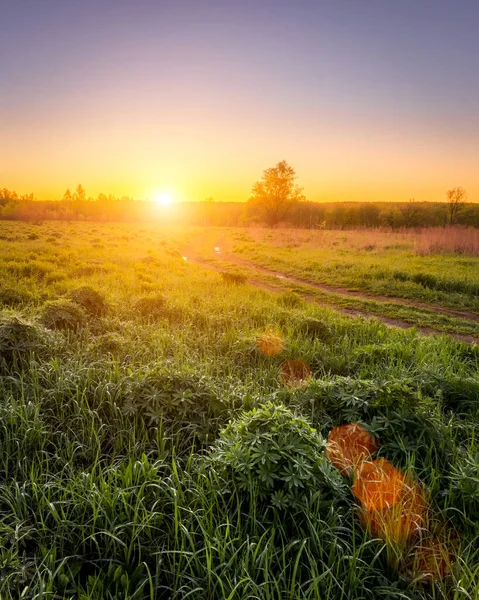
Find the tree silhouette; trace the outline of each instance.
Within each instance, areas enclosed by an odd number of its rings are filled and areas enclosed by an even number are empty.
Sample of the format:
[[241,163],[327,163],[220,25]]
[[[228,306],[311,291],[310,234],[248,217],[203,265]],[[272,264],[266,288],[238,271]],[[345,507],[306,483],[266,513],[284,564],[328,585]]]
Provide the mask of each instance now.
[[284,160],[277,163],[275,167],[269,168],[264,170],[262,180],[255,183],[252,190],[252,196],[249,201],[258,212],[262,219],[271,227],[272,227],[283,221],[297,202],[304,200],[301,188],[295,184],[296,176],[295,170]]
[[446,196],[448,206],[449,222],[450,225],[453,225],[457,223],[457,219],[459,214],[463,209],[466,203],[467,195],[466,190],[461,187],[455,187],[447,191]]
[[85,201],[86,199],[86,193],[84,189],[81,184],[79,184],[76,189],[75,194],[76,199],[79,201]]

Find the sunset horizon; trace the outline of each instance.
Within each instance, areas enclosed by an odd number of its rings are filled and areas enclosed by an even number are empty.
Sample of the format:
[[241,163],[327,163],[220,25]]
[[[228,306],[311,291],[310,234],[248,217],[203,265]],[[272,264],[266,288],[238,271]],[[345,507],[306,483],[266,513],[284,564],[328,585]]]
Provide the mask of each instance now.
[[263,171],[284,158],[294,167],[306,198],[314,202],[363,202],[444,201],[447,190],[458,185],[467,189],[469,202],[479,202],[479,115],[475,103],[479,87],[474,71],[479,49],[476,27],[479,17],[479,5],[461,1],[383,3],[373,0],[360,3],[299,2],[297,9],[286,2],[247,2],[242,5],[211,1],[203,4],[142,1],[136,4],[108,1],[73,4],[50,0],[42,3],[22,2],[2,7],[2,19],[9,26],[0,41],[3,81],[0,115],[0,186],[47,200],[60,200],[66,189],[81,183],[91,197],[103,193],[151,200],[166,190],[178,201],[199,201],[212,196],[218,202],[245,202]]
[[1,600],[479,600],[479,0],[0,0],[0,376]]

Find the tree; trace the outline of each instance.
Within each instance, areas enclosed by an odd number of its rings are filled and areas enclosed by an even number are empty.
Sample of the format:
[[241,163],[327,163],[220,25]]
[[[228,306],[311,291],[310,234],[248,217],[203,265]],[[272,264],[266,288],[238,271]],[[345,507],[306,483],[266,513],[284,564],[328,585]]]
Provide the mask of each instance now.
[[70,202],[72,199],[72,195],[70,191],[70,189],[67,189],[64,194],[62,200]]
[[399,210],[402,216],[403,224],[406,228],[413,227],[417,227],[422,224],[423,216],[423,210],[421,205],[413,198],[411,198],[408,203],[403,204],[399,206]]
[[467,195],[466,190],[461,187],[456,187],[447,191],[446,196],[448,206],[449,224],[452,225],[456,224],[458,215],[463,209],[466,203]]
[[75,194],[76,200],[80,201],[82,202],[86,200],[86,193],[84,189],[81,184],[79,184],[76,189]]
[[264,170],[262,180],[255,183],[252,190],[252,196],[249,201],[268,225],[272,227],[284,220],[295,204],[305,199],[302,193],[302,189],[294,183],[297,177],[293,168],[284,160],[277,163],[275,167]]

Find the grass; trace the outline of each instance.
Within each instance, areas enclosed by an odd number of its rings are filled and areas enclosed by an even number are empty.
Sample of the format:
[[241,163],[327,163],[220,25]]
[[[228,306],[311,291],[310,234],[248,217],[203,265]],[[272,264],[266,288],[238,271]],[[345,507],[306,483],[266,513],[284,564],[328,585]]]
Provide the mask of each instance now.
[[[399,321],[405,325],[415,326],[426,329],[475,338],[479,338],[479,322],[469,320],[463,316],[436,311],[437,305],[433,304],[427,304],[416,306],[395,302],[393,298],[379,298],[348,295],[346,289],[342,293],[333,289],[322,289],[315,287],[313,280],[309,285],[307,280],[295,282],[283,277],[268,273],[255,268],[255,262],[241,264],[239,268],[243,278],[266,286],[279,292],[284,291],[282,301],[288,303],[288,298],[292,301],[298,303],[302,299],[310,300],[348,312],[381,317],[387,319]],[[212,255],[211,250],[211,240],[218,237],[218,232],[206,234],[205,239],[199,242],[195,249],[196,254],[203,262],[221,270],[231,269],[230,254]],[[287,268],[283,272],[298,277],[299,273],[289,273]],[[228,241],[223,240],[227,245]]]
[[[1,223],[0,266],[2,282],[19,301],[3,303],[0,328],[0,598],[5,599],[250,599],[471,599],[479,597],[479,481],[478,454],[479,384],[477,347],[457,342],[446,335],[428,337],[390,328],[374,320],[348,318],[289,294],[272,294],[185,262],[179,250],[204,231],[169,231],[147,225],[54,223],[43,224]],[[333,426],[360,420],[378,437],[381,456],[425,483],[438,522],[460,540],[453,572],[444,581],[418,581],[402,567],[408,553],[390,542],[372,538],[361,525],[350,481],[342,478],[324,459],[324,442]],[[302,359],[313,373],[307,385],[294,390],[281,384],[281,366],[287,359]],[[49,306],[73,306],[82,314],[78,326],[57,328],[43,317]],[[289,503],[268,483],[275,471],[268,440],[286,445],[280,481]],[[258,350],[257,340],[274,335],[271,356]],[[253,457],[257,446],[265,454],[264,463]],[[302,476],[290,480],[291,468]]]
[[[474,245],[477,236],[474,230],[427,230],[417,233],[387,233],[371,230],[357,231],[251,230],[246,234],[238,230],[226,230],[224,244],[240,257],[250,260],[259,265],[313,282],[362,291],[368,294],[402,298],[460,310],[466,310],[479,314],[479,257]],[[462,241],[470,246],[470,252],[456,253],[452,251]]]

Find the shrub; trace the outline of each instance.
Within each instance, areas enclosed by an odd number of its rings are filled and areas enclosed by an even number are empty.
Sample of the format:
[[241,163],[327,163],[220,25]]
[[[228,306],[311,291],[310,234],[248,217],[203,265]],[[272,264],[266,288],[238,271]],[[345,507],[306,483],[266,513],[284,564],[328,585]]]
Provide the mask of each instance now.
[[52,329],[76,331],[85,325],[85,314],[82,308],[68,300],[57,300],[49,302],[45,305],[41,321],[47,328]]
[[12,307],[24,304],[31,302],[32,298],[33,298],[31,293],[27,291],[23,290],[18,290],[11,288],[4,288],[0,290],[0,304],[6,306]]
[[41,340],[38,332],[34,325],[26,322],[15,316],[0,322],[0,358],[8,365],[15,364],[15,362],[23,362],[29,358],[33,352],[39,349],[41,345]]
[[102,316],[108,312],[109,308],[108,304],[100,293],[88,286],[83,286],[83,287],[73,290],[70,295],[70,299],[76,304],[80,306],[93,316]]
[[89,351],[103,358],[109,354],[114,354],[120,351],[125,342],[124,338],[119,333],[113,332],[108,332],[95,337],[88,347]]
[[212,451],[212,460],[227,481],[230,481],[237,490],[248,495],[253,492],[257,492],[260,499],[267,505],[282,509],[304,507],[314,494],[320,494],[321,500],[329,504],[343,484],[339,475],[330,465],[323,453],[325,442],[306,420],[297,416],[284,406],[268,403],[245,413],[222,430],[218,441]]
[[300,306],[302,301],[301,297],[295,291],[291,290],[287,292],[282,294],[278,298],[278,302],[284,306],[288,308],[296,308]]
[[165,300],[164,296],[160,294],[141,297],[135,304],[134,307],[135,312],[139,314],[143,319],[152,320],[157,320],[163,318],[165,315]]
[[244,274],[233,272],[226,271],[220,273],[223,280],[226,284],[235,285],[245,284],[247,282],[247,278]]
[[297,321],[297,328],[300,333],[313,339],[318,339],[322,341],[330,341],[332,333],[330,327],[323,322],[319,319],[313,318],[305,318]]
[[137,415],[143,419],[148,426],[157,426],[160,422],[170,431],[181,431],[181,435],[186,447],[191,443],[191,436],[188,432],[201,441],[206,441],[215,434],[219,426],[217,421],[223,419],[225,404],[218,398],[205,377],[178,373],[158,373],[152,372],[141,378],[133,377],[122,384],[120,392],[123,414],[132,416]]
[[465,453],[456,464],[452,466],[450,476],[450,481],[454,506],[458,509],[460,514],[467,515],[467,518],[473,521],[479,521],[479,454],[474,456],[469,453]]

